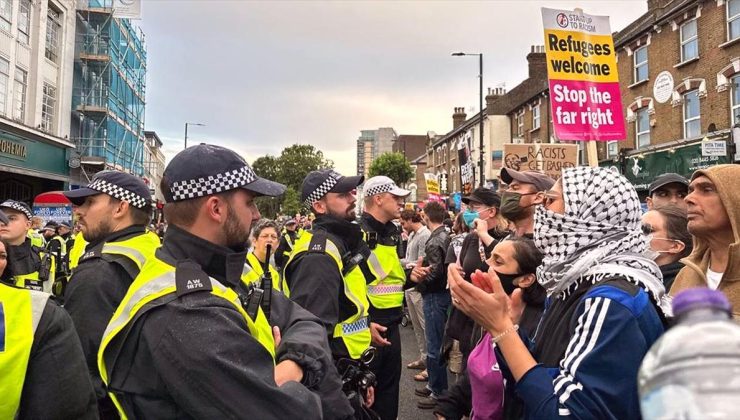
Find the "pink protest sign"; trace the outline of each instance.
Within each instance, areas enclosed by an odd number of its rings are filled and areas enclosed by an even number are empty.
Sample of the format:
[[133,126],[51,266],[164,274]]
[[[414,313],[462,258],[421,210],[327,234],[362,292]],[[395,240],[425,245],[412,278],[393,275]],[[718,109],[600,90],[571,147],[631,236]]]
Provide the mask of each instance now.
[[588,15],[578,12],[542,8],[545,37],[545,48],[547,61],[553,124],[558,140],[589,141],[624,140],[626,136],[617,69],[616,58],[608,17]]

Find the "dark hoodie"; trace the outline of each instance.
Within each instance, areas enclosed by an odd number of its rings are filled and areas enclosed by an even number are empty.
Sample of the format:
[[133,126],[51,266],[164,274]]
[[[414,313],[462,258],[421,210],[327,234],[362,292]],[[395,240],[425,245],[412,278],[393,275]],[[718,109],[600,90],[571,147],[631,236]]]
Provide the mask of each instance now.
[[[737,181],[740,177],[740,165],[732,164],[724,164],[697,171],[692,175],[692,180],[702,175],[710,179],[716,187],[720,198],[728,215],[733,233],[734,241],[729,247],[729,256],[726,269],[717,289],[726,295],[733,307],[733,315],[736,320],[740,319],[740,191],[736,186]],[[669,293],[674,296],[681,291],[696,287],[707,287],[706,272],[710,262],[710,251],[707,241],[694,235],[694,251],[688,256],[680,261],[686,266],[678,273]]]

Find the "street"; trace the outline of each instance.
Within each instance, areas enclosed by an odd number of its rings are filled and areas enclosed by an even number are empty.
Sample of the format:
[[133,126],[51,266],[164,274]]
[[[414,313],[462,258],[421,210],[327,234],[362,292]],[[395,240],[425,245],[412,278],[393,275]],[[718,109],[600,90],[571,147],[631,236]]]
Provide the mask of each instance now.
[[[412,325],[409,323],[407,327],[400,326],[400,334],[402,342],[402,373],[400,383],[399,412],[398,420],[417,420],[434,419],[433,410],[424,410],[417,408],[417,403],[421,398],[414,394],[414,390],[425,385],[425,383],[414,381],[413,376],[421,371],[407,369],[406,365],[419,357],[419,354]],[[449,373],[448,378],[449,387],[453,385],[455,380],[455,375]]]

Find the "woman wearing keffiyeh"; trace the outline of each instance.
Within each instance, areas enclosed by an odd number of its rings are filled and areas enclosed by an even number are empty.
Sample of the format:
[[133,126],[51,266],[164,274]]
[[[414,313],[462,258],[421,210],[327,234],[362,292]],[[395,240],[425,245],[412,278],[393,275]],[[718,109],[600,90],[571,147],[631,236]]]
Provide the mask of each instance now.
[[524,405],[526,418],[640,418],[636,378],[641,360],[663,331],[663,320],[668,306],[658,266],[643,255],[648,246],[640,227],[640,203],[634,188],[623,176],[606,168],[577,167],[563,170],[562,177],[548,193],[545,205],[535,211],[535,243],[545,257],[537,272],[537,280],[548,292],[546,309],[532,344],[516,325],[520,313],[521,294],[517,292],[508,298],[497,281],[490,280],[494,293],[489,294],[469,285],[458,276],[454,266],[448,274],[454,304],[486,328],[493,338],[504,371],[515,384],[516,391]]

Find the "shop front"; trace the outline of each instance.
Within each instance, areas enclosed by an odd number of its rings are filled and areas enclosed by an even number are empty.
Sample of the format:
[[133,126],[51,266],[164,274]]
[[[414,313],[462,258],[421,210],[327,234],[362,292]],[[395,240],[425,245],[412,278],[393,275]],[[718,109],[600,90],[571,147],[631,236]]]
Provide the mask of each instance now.
[[45,135],[33,136],[27,132],[14,132],[0,128],[0,200],[11,199],[25,202],[30,204],[37,195],[47,191],[64,190],[69,180],[69,168],[67,162],[67,149],[73,147],[71,143]]
[[[705,147],[702,140],[657,150],[641,152],[633,151],[624,156],[621,162],[609,160],[600,162],[600,166],[609,167],[617,167],[635,187],[641,197],[647,194],[650,183],[659,175],[670,172],[679,174],[689,179],[696,170],[703,169],[711,166],[733,162],[729,149],[729,144],[727,144],[727,152],[723,154],[714,154]],[[718,140],[713,138],[713,142],[722,141],[727,141],[726,137]]]

